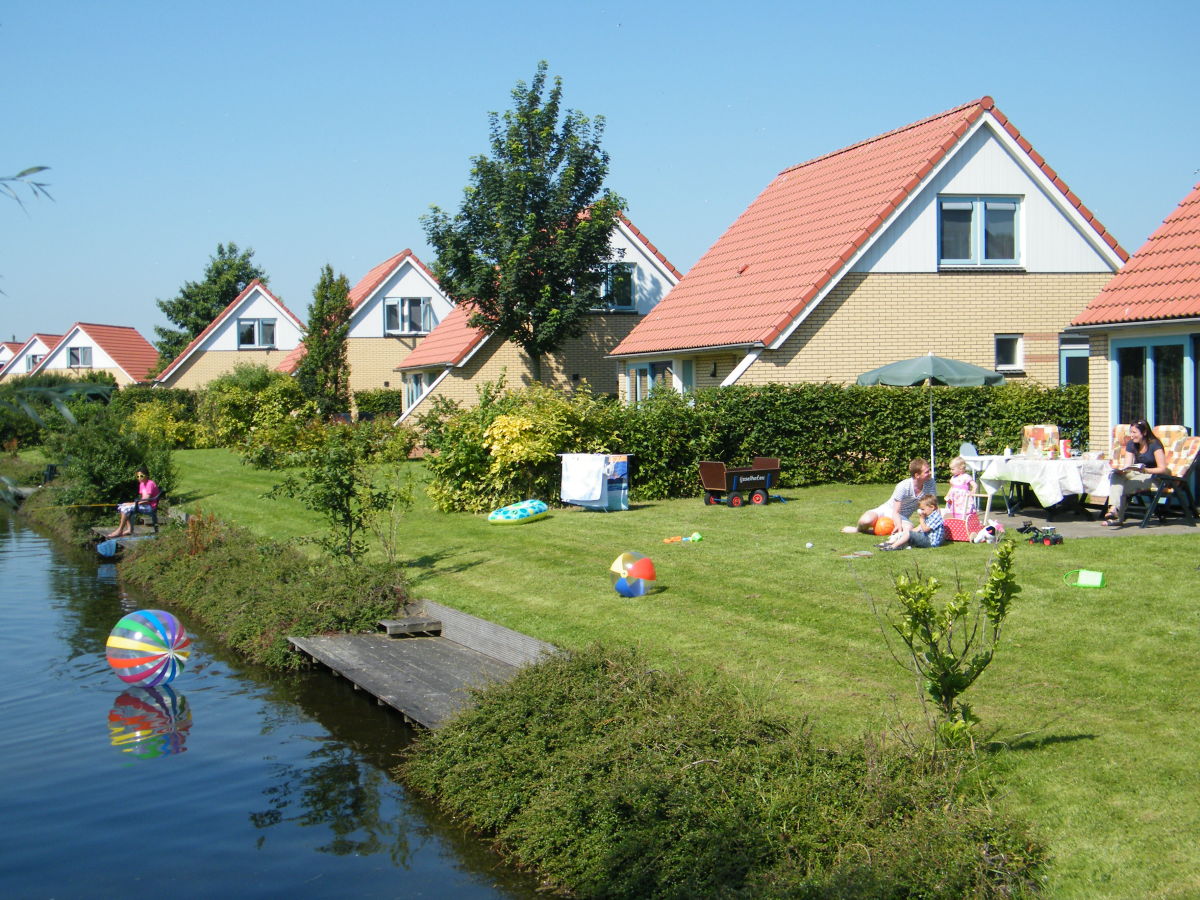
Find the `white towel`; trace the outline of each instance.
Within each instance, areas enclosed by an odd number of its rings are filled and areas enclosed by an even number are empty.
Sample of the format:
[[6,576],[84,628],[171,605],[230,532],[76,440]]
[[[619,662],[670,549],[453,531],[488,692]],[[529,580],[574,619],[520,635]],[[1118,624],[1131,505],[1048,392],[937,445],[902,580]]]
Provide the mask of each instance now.
[[560,497],[564,502],[571,503],[594,501],[599,499],[604,487],[606,454],[562,454],[562,473]]

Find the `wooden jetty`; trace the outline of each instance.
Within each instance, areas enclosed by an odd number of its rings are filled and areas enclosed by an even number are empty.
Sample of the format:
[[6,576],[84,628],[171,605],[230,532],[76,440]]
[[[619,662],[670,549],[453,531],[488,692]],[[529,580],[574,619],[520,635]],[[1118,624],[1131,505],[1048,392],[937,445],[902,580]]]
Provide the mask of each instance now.
[[294,648],[376,698],[378,702],[395,708],[410,723],[434,730],[470,703],[469,689],[510,679],[519,668],[558,651],[553,645],[431,601],[417,601],[405,617],[380,621],[381,633],[287,638]]

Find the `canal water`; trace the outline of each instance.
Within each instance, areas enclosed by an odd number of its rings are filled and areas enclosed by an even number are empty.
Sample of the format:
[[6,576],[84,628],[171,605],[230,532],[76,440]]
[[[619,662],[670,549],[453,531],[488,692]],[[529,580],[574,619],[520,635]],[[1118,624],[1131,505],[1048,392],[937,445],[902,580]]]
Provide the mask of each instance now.
[[378,897],[533,898],[536,884],[506,869],[484,844],[445,821],[388,774],[412,735],[396,715],[327,673],[277,674],[245,665],[179,615],[194,638],[193,653],[184,673],[170,685],[156,689],[127,688],[109,668],[104,650],[108,634],[124,612],[146,607],[171,608],[124,593],[113,567],[56,545],[0,512],[0,895],[6,898],[199,897]]

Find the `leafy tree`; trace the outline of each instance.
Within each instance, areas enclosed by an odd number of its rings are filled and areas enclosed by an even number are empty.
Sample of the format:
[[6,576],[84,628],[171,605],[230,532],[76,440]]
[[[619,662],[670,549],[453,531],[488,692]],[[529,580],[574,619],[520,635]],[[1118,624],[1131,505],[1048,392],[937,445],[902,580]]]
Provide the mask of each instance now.
[[605,126],[602,115],[590,120],[577,110],[561,111],[562,83],[557,76],[545,97],[547,63],[541,61],[531,85],[519,80],[512,93],[514,108],[501,115],[489,113],[491,155],[473,157],[470,183],[457,214],[453,218],[436,206],[421,221],[438,256],[434,268],[443,288],[459,302],[472,303],[470,324],[504,340],[513,340],[528,353],[535,381],[541,378],[541,355],[559,349],[566,339],[580,336],[586,328],[586,315],[604,278],[600,265],[610,255],[609,238],[624,201],[603,186],[610,159],[599,143]]
[[252,260],[254,251],[248,248],[242,252],[234,242],[227,245],[218,244],[215,255],[211,256],[202,281],[185,283],[176,297],[168,300],[156,300],[158,307],[178,329],[155,326],[155,332],[158,339],[155,343],[164,366],[171,361],[255,278],[267,284],[268,277]]
[[320,416],[326,418],[349,411],[349,373],[346,344],[351,308],[349,297],[349,283],[344,275],[335,276],[328,263],[323,269],[313,293],[313,301],[309,308],[307,332],[304,342],[306,353],[298,369],[297,378],[305,396],[316,402]]

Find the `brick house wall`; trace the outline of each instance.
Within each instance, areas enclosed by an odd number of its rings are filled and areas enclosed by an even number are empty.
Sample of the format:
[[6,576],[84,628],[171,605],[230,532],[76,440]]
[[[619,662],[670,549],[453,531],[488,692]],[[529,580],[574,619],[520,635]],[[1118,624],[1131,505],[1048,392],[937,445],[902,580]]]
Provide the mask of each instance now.
[[852,383],[858,375],[880,365],[929,352],[990,368],[995,366],[995,334],[1023,334],[1024,370],[1013,375],[1049,385],[1059,384],[1058,335],[1110,278],[1111,273],[981,273],[847,274],[778,351],[766,351],[738,380],[744,384],[815,381]]
[[351,393],[384,388],[399,389],[403,386],[401,375],[394,370],[421,340],[422,336],[347,338],[347,362],[350,370],[349,387]]
[[[595,393],[618,395],[618,363],[606,357],[640,320],[639,316],[627,313],[597,313],[590,316],[587,332],[581,337],[567,341],[561,351],[542,357],[542,382],[561,390],[568,390],[586,381]],[[515,388],[531,384],[532,377],[528,359],[519,346],[511,342],[488,340],[464,366],[452,370],[422,402],[414,414],[423,413],[432,397],[445,397],[466,406],[472,406],[477,400],[477,386],[496,380],[503,374],[509,388]],[[394,373],[393,386],[400,386],[400,373]],[[426,377],[435,377],[440,373],[430,372]]]
[[239,365],[246,364],[265,365],[272,369],[284,360],[290,351],[278,350],[240,350],[236,351],[210,351],[195,353],[170,374],[169,380],[163,383],[164,387],[195,389],[202,388],[217,377],[230,373]]

